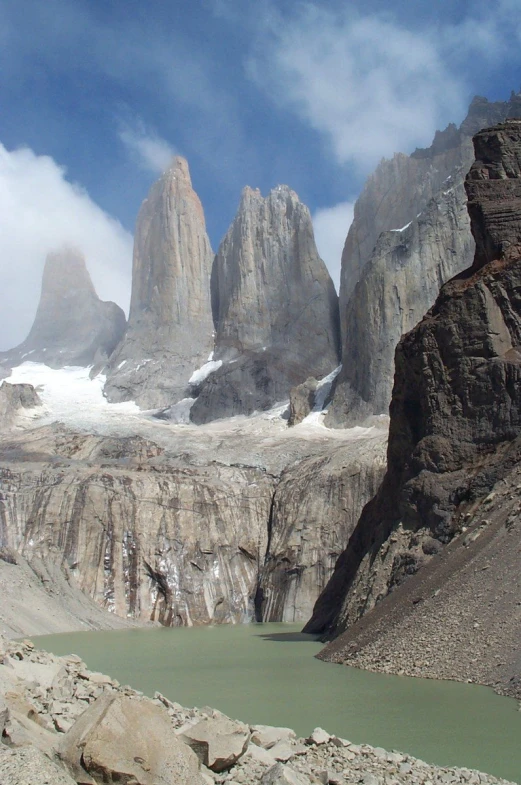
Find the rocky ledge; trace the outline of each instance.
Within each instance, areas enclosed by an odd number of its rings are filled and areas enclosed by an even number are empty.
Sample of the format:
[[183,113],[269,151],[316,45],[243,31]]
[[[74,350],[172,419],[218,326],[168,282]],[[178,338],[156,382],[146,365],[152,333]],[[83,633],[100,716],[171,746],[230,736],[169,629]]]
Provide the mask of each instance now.
[[36,649],[30,641],[8,643],[0,638],[0,782],[4,785],[95,785],[103,783],[123,783],[129,785],[211,785],[215,783],[277,785],[352,785],[357,782],[366,785],[433,785],[450,783],[472,785],[508,785],[507,781],[469,769],[436,767],[403,753],[355,744],[316,728],[308,739],[298,738],[291,729],[260,725],[250,726],[229,718],[212,708],[185,708],[156,692],[153,700],[103,674],[89,671],[77,655],[58,657]]

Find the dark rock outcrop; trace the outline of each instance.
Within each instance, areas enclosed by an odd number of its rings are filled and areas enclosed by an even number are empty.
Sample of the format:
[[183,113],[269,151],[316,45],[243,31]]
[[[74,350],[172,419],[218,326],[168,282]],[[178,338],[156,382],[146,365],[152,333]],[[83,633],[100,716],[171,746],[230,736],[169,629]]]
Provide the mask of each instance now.
[[316,249],[309,211],[287,186],[278,186],[264,199],[258,190],[244,189],[238,212],[218,251],[212,271],[212,300],[216,330],[214,359],[223,363],[203,382],[199,396],[191,411],[192,421],[199,423],[237,414],[249,414],[256,410],[264,410],[288,398],[290,389],[310,376],[323,377],[338,365],[339,349],[338,300],[329,274]]
[[[320,596],[306,630],[336,636],[377,605],[400,586],[405,598],[402,608],[411,607],[415,599],[407,591],[407,582],[418,588],[443,544],[455,543],[470,521],[475,530],[488,526],[490,520],[480,517],[487,505],[483,500],[494,486],[512,475],[521,460],[521,203],[521,121],[512,120],[478,133],[475,138],[476,159],[466,179],[472,230],[477,245],[473,266],[444,285],[434,306],[419,325],[401,340],[396,352],[396,371],[392,402],[387,474],[376,497],[367,505],[324,593]],[[513,589],[512,607],[518,607],[521,597],[518,568],[509,577],[498,573],[498,595]],[[502,537],[506,523],[498,513],[496,529],[489,536]],[[519,498],[519,485],[510,484],[509,503]],[[465,620],[470,611],[463,603],[457,612]],[[510,550],[520,545],[514,529]],[[497,559],[482,567],[499,569]],[[473,535],[460,544],[465,547],[475,539]]]
[[513,94],[510,101],[491,103],[481,98],[475,98],[459,130],[452,123],[444,132],[437,132],[430,148],[415,151],[410,157],[399,153],[390,161],[384,160],[367,182],[355,206],[354,220],[348,235],[343,253],[340,301],[343,341],[342,371],[338,379],[326,421],[329,427],[343,427],[368,415],[386,412],[390,401],[394,371],[394,350],[401,336],[412,328],[433,303],[442,284],[471,264],[474,247],[467,214],[464,178],[473,160],[471,136],[481,128],[521,114],[521,95]]
[[142,408],[156,408],[169,406],[190,394],[189,380],[193,371],[205,363],[213,347],[213,326],[210,295],[210,278],[213,255],[206,231],[202,205],[192,186],[187,162],[182,158],[175,158],[170,167],[152,187],[140,210],[137,218],[134,245],[131,303],[127,331],[108,367],[105,393],[111,401],[135,400]]
[[0,354],[0,368],[11,368],[24,361],[41,362],[53,368],[61,368],[68,365],[85,367],[105,362],[122,337],[126,322],[122,309],[114,303],[101,301],[95,291],[82,254],[75,248],[65,247],[60,250],[49,253],[45,262],[40,300],[34,322],[27,338],[16,348]]

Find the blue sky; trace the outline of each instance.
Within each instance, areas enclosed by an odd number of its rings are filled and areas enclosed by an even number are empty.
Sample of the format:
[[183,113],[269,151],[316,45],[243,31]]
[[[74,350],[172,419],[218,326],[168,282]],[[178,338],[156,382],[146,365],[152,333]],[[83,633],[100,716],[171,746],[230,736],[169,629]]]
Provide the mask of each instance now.
[[215,251],[234,215],[242,188],[247,184],[266,192],[279,183],[288,183],[314,213],[318,247],[337,278],[340,249],[348,229],[352,207],[365,179],[381,158],[429,144],[436,129],[462,120],[473,94],[504,100],[521,86],[521,4],[520,0],[404,2],[373,0],[359,2],[267,0],[0,0],[0,261],[3,286],[0,295],[0,349],[22,340],[29,327],[37,300],[44,257],[49,248],[64,241],[82,245],[100,295],[127,305],[130,285],[131,235],[140,203],[172,153],[183,154],[189,161],[193,183],[204,205],[209,233]]

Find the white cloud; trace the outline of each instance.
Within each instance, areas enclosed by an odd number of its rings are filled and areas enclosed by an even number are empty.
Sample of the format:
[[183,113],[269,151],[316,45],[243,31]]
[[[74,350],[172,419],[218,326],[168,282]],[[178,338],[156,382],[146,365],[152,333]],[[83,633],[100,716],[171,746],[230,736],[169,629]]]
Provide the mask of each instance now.
[[434,33],[411,31],[383,17],[357,15],[348,9],[337,13],[307,3],[293,19],[276,22],[261,36],[256,54],[249,62],[249,74],[282,104],[292,109],[313,128],[327,138],[338,163],[357,163],[363,170],[370,170],[380,158],[429,144],[435,129],[462,115],[468,98],[466,88],[451,71],[445,59],[443,49]]
[[313,216],[313,224],[316,244],[320,255],[326,264],[338,292],[340,281],[341,256],[349,228],[353,219],[354,202],[343,202],[331,207],[318,209]]
[[133,126],[126,124],[119,130],[119,137],[127,149],[142,168],[155,174],[160,174],[166,169],[177,152],[167,141],[148,129],[140,119]]
[[39,297],[43,267],[47,252],[64,244],[71,244],[82,250],[98,294],[102,299],[116,301],[123,309],[128,309],[131,279],[132,237],[120,224],[94,203],[83,188],[66,180],[65,171],[49,156],[38,156],[28,148],[9,151],[0,143],[0,214],[2,218],[2,230],[0,234],[0,277],[2,284],[0,291],[0,349],[12,348],[26,337],[33,321]]

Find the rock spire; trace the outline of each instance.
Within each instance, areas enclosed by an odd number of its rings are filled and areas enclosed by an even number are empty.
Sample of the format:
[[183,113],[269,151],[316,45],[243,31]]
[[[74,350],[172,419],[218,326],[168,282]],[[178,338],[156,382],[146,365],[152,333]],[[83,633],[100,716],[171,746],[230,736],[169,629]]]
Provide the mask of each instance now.
[[26,360],[44,363],[55,369],[69,365],[86,366],[105,362],[120,340],[125,328],[125,316],[121,308],[114,303],[101,301],[96,293],[86,266],[85,259],[80,251],[72,247],[65,247],[48,253],[44,268],[40,300],[33,325],[26,339],[16,348],[0,355],[0,363],[5,367],[12,367]]
[[144,409],[167,406],[183,398],[189,391],[188,381],[193,371],[206,362],[213,346],[213,326],[210,295],[210,278],[213,255],[206,231],[202,205],[192,186],[186,159],[176,157],[169,168],[152,187],[139,212],[135,231],[131,304],[127,330],[123,340],[111,360],[105,392],[111,401],[136,400]]
[[200,394],[192,409],[192,420],[203,422],[216,418],[268,409],[276,403],[288,399],[290,388],[311,376],[322,378],[339,364],[338,298],[328,272],[316,249],[309,210],[288,186],[277,186],[264,199],[259,190],[244,188],[237,214],[218,251],[212,270],[212,300],[216,333],[214,359],[223,364],[203,382]]

